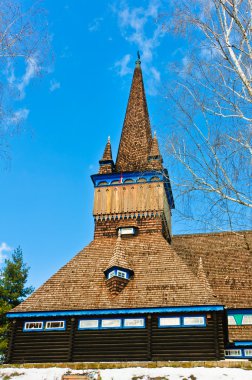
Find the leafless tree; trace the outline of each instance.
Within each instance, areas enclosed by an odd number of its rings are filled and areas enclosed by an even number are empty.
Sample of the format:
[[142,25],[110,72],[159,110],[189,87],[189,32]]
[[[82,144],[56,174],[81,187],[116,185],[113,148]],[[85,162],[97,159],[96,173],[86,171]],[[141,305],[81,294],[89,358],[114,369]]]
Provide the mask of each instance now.
[[0,0],[0,158],[6,158],[8,151],[8,144],[9,138],[19,130],[22,123],[27,116],[29,111],[18,103],[25,97],[25,89],[32,79],[39,75],[48,68],[48,61],[51,57],[50,50],[50,37],[48,31],[46,14],[45,10],[41,7],[41,1],[32,1],[32,5],[25,10],[21,0]]
[[165,22],[165,27],[183,36],[186,49],[181,65],[174,64],[173,74],[176,78],[168,92],[167,99],[170,103],[170,111],[174,118],[174,125],[169,127],[171,131],[167,145],[169,159],[176,167],[176,175],[173,168],[174,189],[179,199],[176,203],[182,217],[187,220],[190,227],[190,221],[198,221],[202,230],[202,222],[207,229],[234,229],[250,227],[252,202],[251,195],[251,164],[252,148],[251,144],[252,106],[252,0],[202,0],[182,1],[172,3],[173,14],[169,13],[169,23]]

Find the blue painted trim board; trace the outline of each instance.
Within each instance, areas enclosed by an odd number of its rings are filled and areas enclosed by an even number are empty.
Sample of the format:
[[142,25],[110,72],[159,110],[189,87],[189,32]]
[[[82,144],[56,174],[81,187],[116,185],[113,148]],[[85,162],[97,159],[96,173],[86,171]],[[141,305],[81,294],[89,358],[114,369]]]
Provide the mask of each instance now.
[[177,307],[143,308],[121,309],[112,309],[90,310],[83,310],[51,311],[38,311],[32,312],[14,313],[7,313],[7,317],[11,319],[15,318],[36,317],[70,316],[95,315],[100,315],[123,314],[133,314],[156,313],[165,313],[194,312],[198,312],[219,311],[224,310],[224,306],[220,305],[210,305],[206,306],[191,306]]
[[230,316],[237,314],[252,314],[252,310],[251,308],[249,309],[227,309],[227,314]]
[[236,347],[246,346],[250,346],[252,349],[252,341],[237,341],[233,342],[233,345]]

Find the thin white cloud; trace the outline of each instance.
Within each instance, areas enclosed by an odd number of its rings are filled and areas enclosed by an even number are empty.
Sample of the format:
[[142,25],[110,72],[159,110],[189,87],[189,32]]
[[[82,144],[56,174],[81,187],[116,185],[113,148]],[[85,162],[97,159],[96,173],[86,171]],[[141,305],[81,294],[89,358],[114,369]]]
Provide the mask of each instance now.
[[53,92],[61,87],[61,83],[60,82],[55,80],[56,79],[52,79],[50,82],[50,86],[49,88],[50,92]]
[[151,74],[152,74],[154,79],[156,82],[160,82],[160,73],[155,67],[151,67],[150,70]]
[[20,99],[23,99],[25,96],[25,92],[26,88],[29,84],[32,79],[37,76],[38,73],[40,69],[36,57],[30,57],[26,62],[26,69],[24,74],[21,79],[17,85],[17,88],[19,92]]
[[[140,50],[142,65],[145,73],[147,86],[147,92],[153,95],[153,94],[157,92],[157,85],[160,80],[160,72],[154,67],[153,62],[155,51],[160,44],[161,39],[165,34],[165,33],[162,27],[156,20],[160,12],[162,4],[162,0],[149,0],[147,7],[138,7],[130,6],[127,1],[121,1],[119,7],[114,6],[113,11],[117,16],[118,22],[122,37],[128,42],[136,47],[136,50]],[[122,67],[118,71],[119,76],[128,75],[131,71],[128,66],[129,60],[130,62],[129,54],[127,54],[115,63],[115,68]]]
[[24,108],[22,109],[21,109],[14,111],[11,115],[7,120],[7,124],[13,124],[17,125],[23,122],[27,119],[30,112],[29,109],[25,108]]
[[114,63],[116,64],[114,65],[118,72],[119,76],[124,76],[132,72],[132,70],[128,65],[130,61],[130,54],[126,54],[123,58]]
[[0,245],[0,264],[2,264],[4,260],[5,260],[7,256],[6,257],[6,253],[10,252],[12,249],[12,248],[8,246],[5,242],[2,242]]
[[100,30],[101,22],[102,24],[103,18],[101,17],[97,17],[98,18],[94,18],[92,21],[88,26],[88,27],[89,32],[98,32],[96,31]]

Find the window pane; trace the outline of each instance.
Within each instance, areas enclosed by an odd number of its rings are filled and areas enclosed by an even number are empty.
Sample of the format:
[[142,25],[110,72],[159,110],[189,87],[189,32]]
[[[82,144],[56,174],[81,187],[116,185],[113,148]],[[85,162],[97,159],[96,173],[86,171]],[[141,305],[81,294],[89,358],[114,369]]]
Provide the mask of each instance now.
[[185,326],[191,325],[194,326],[204,325],[205,323],[205,319],[202,315],[202,317],[184,317],[183,320]]
[[50,321],[46,322],[46,329],[60,329],[64,328],[64,321]]
[[102,322],[101,326],[104,328],[117,328],[121,327],[121,319],[109,319],[105,320],[102,320]]
[[244,315],[242,321],[242,325],[249,325],[251,324],[252,326],[252,315]]
[[25,325],[25,327],[23,328],[28,329],[34,329],[34,330],[38,329],[42,329],[43,326],[43,322],[26,322]]
[[252,349],[245,349],[244,352],[245,356],[247,356],[252,357]]
[[236,322],[234,317],[232,316],[228,316],[228,325],[236,325]]
[[134,227],[122,227],[124,228],[120,228],[119,230],[122,236],[123,235],[134,235],[135,231]]
[[159,318],[159,326],[162,327],[168,326],[166,327],[173,326],[180,326],[180,318],[178,317],[167,317],[165,318]]
[[133,318],[131,319],[127,318],[129,319],[124,319],[124,327],[144,327],[144,318],[133,319]]
[[118,269],[117,274],[117,276],[122,278],[126,278],[127,277],[126,272],[120,271]]
[[225,350],[225,356],[241,356],[242,354],[241,355],[241,350]]
[[79,328],[98,328],[99,322],[98,320],[80,320],[79,323]]
[[109,273],[108,277],[109,279],[115,276],[115,271],[113,271]]

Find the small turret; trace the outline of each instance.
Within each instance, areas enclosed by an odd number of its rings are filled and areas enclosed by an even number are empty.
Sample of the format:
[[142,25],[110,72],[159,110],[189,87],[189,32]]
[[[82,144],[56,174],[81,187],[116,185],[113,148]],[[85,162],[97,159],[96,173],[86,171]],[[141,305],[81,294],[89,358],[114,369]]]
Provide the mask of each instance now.
[[152,140],[152,143],[150,151],[148,158],[149,164],[149,168],[153,170],[162,170],[163,168],[163,164],[162,166],[163,161],[162,157],[160,153],[158,142],[156,135],[156,131]]
[[113,172],[114,164],[112,157],[112,152],[110,140],[110,137],[108,137],[108,141],[107,141],[102,159],[99,162],[100,165],[99,174],[104,174],[111,173]]

